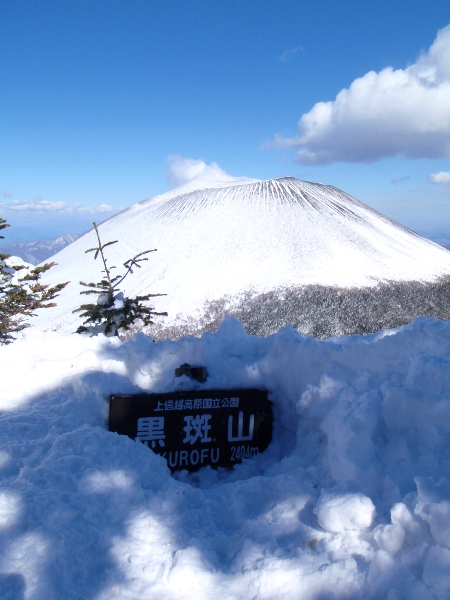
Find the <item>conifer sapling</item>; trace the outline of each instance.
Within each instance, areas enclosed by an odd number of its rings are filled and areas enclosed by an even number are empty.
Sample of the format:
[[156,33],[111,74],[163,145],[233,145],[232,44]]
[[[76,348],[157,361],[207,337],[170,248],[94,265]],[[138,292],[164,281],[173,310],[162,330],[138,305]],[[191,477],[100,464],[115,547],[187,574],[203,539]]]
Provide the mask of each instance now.
[[138,254],[124,263],[125,271],[123,275],[112,276],[111,271],[115,266],[108,267],[104,251],[106,247],[115,244],[117,240],[102,244],[96,222],[93,222],[98,241],[98,247],[88,249],[85,253],[94,252],[94,260],[100,256],[104,267],[102,271],[104,276],[99,283],[86,283],[81,280],[80,284],[88,289],[81,291],[81,294],[92,295],[97,295],[96,303],[83,304],[72,312],[80,312],[80,317],[85,318],[84,323],[77,328],[76,333],[88,333],[95,335],[102,333],[107,336],[118,336],[120,330],[127,331],[138,321],[144,326],[153,324],[152,316],[167,316],[167,312],[156,312],[153,307],[145,304],[153,297],[162,296],[166,294],[148,294],[131,298],[126,297],[119,289],[120,285],[127,276],[133,272],[133,267],[141,268],[141,262],[149,260],[144,255],[157,250],[148,250]]

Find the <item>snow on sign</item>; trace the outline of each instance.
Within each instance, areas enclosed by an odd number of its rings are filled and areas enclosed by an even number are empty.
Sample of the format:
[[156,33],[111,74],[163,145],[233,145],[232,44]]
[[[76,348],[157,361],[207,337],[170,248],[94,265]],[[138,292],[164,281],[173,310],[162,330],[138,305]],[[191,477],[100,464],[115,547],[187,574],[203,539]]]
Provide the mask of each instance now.
[[272,403],[268,400],[266,391],[254,389],[233,390],[195,391],[158,394],[110,395],[109,430],[126,435],[146,445],[156,453],[166,458],[169,468],[173,471],[185,469],[192,472],[204,466],[231,468],[235,464],[266,450],[271,440],[273,418]]

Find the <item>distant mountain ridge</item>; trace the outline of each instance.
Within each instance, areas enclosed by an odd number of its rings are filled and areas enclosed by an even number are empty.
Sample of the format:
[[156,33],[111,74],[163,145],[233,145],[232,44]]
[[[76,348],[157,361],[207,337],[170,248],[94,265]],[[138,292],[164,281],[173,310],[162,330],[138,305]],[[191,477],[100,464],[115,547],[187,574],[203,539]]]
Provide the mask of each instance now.
[[48,259],[79,238],[79,235],[71,234],[64,234],[53,240],[41,240],[33,242],[12,242],[0,245],[0,251],[14,256],[18,256],[27,262],[36,265]]
[[[154,299],[155,310],[168,312],[169,316],[150,329],[157,337],[162,337],[201,332],[217,326],[224,314],[242,315],[251,325],[252,333],[266,335],[282,325],[293,325],[302,332],[316,331],[314,321],[322,319],[328,301],[326,290],[340,290],[333,300],[334,313],[342,306],[352,307],[353,295],[347,303],[343,296],[350,290],[366,290],[356,295],[367,308],[359,312],[363,321],[353,324],[358,332],[382,327],[386,323],[397,323],[393,313],[364,321],[364,313],[369,314],[371,291],[380,285],[386,286],[382,296],[389,312],[395,311],[408,291],[409,282],[417,282],[414,306],[401,313],[411,318],[425,313],[424,304],[428,288],[450,277],[450,252],[395,222],[333,186],[307,182],[290,177],[275,180],[229,182],[183,187],[139,203],[108,219],[99,226],[102,242],[120,241],[107,249],[108,263],[120,269],[125,260],[143,251],[156,248],[142,268],[137,270],[125,281],[124,290],[129,296],[150,293],[168,294]],[[35,323],[41,328],[75,331],[80,321],[71,312],[82,303],[80,281],[99,281],[102,267],[85,251],[97,244],[94,233],[90,231],[54,257],[58,265],[46,274],[44,283],[73,282],[62,291],[56,308],[37,317]],[[322,335],[351,332],[346,328],[325,329]],[[395,300],[385,300],[390,288],[396,287]]]

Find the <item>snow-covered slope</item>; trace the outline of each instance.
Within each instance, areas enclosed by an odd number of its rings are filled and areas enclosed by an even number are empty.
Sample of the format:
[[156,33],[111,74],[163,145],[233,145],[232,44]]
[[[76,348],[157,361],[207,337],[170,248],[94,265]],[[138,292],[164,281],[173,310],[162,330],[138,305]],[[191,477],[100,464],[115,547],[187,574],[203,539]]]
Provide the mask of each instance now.
[[[450,274],[450,252],[415,234],[334,187],[300,181],[292,177],[274,180],[226,182],[221,186],[216,183],[193,189],[191,184],[133,206],[99,225],[102,241],[120,240],[107,249],[109,264],[120,267],[125,260],[144,250],[158,248],[143,267],[126,280],[125,291],[130,294],[165,293],[167,297],[155,298],[155,308],[170,312],[166,324],[175,323],[181,318],[201,318],[205,302],[219,300],[226,296],[237,297],[247,291],[256,293],[309,284],[349,287],[374,285],[381,281],[433,281],[440,276]],[[99,281],[101,265],[84,251],[96,245],[94,233],[90,232],[56,255],[55,260],[60,265],[49,272],[45,280],[52,283],[69,280],[73,282],[62,293],[56,309],[44,311],[35,323],[41,327],[74,331],[80,319],[71,313],[80,303],[78,280]]]
[[[11,600],[449,600],[450,589],[450,323],[422,318],[400,329],[371,335],[320,341],[287,328],[268,338],[247,337],[239,323],[229,317],[215,333],[156,343],[142,334],[125,343],[113,338],[64,335],[27,330],[17,342],[0,348],[0,539],[0,599]],[[174,369],[184,362],[206,365],[210,378],[199,389],[256,387],[268,390],[275,414],[273,441],[266,451],[228,472],[203,469],[196,474],[171,476],[164,459],[139,442],[106,430],[108,394],[185,390],[194,383],[186,377],[174,378]]]

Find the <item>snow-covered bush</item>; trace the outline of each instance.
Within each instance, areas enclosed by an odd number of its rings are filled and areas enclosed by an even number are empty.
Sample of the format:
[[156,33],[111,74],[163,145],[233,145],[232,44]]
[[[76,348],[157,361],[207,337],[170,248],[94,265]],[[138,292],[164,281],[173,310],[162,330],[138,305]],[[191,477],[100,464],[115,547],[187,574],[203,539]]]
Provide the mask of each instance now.
[[[69,282],[62,283],[52,287],[40,283],[41,275],[57,263],[47,263],[41,266],[32,268],[21,260],[8,254],[0,253],[0,344],[8,344],[15,340],[14,335],[28,326],[27,319],[35,314],[36,310],[40,308],[48,308],[56,305],[53,300]],[[5,219],[0,218],[0,231],[10,226]]]

